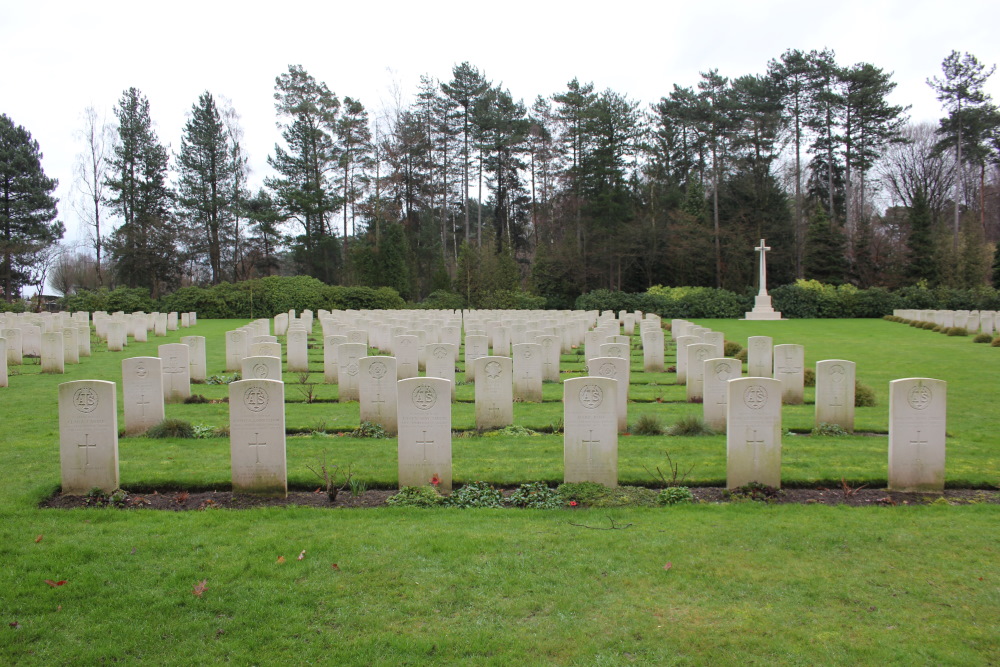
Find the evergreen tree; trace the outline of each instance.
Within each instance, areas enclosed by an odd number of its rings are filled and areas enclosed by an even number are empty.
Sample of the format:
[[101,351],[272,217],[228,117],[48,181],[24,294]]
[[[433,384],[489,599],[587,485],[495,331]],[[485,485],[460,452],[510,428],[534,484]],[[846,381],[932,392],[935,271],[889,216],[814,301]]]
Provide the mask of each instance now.
[[932,213],[925,191],[922,187],[918,187],[914,191],[912,204],[909,209],[908,219],[910,228],[907,241],[908,259],[905,275],[908,280],[914,283],[923,280],[930,284],[937,284],[938,274],[935,259],[934,240],[932,232]]
[[0,254],[2,261],[0,268],[0,287],[6,302],[11,303],[29,279],[27,270],[35,253],[44,248],[54,244],[64,235],[63,224],[54,220],[57,214],[57,199],[51,196],[59,181],[46,176],[41,165],[42,154],[38,144],[23,126],[17,126],[6,114],[0,114]]
[[827,217],[825,207],[817,203],[813,211],[808,234],[805,259],[805,278],[831,284],[842,284],[845,280],[848,267],[845,258],[846,239],[836,224]]
[[380,242],[376,245],[373,233],[363,237],[352,250],[352,263],[360,284],[375,287],[387,286],[393,288],[405,299],[412,297],[412,287],[410,265],[410,251],[408,239],[402,225],[398,223],[389,223],[383,228]]
[[147,287],[155,298],[178,283],[180,266],[176,251],[177,230],[170,211],[172,194],[167,185],[168,154],[152,127],[148,99],[135,87],[126,90],[114,110],[118,123],[118,138],[107,183],[110,194],[109,206],[123,221],[109,239],[109,248],[119,280],[129,287]]
[[463,177],[461,197],[464,209],[464,241],[470,242],[470,219],[469,198],[470,179],[469,175],[470,155],[470,141],[474,132],[473,119],[474,109],[479,99],[489,91],[490,84],[479,70],[466,61],[453,67],[453,79],[449,84],[441,84],[442,90],[460,111],[461,117],[461,131],[463,138],[462,158],[463,162]]

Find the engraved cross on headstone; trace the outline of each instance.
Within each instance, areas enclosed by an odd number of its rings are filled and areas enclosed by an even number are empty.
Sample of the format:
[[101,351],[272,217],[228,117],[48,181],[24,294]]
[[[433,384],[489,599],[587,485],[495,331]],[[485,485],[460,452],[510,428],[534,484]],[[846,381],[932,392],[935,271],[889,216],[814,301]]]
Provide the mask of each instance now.
[[85,443],[81,444],[78,443],[78,448],[83,448],[85,455],[85,467],[89,467],[89,449],[93,448],[96,449],[98,444],[94,443],[89,443],[89,434],[85,434]]
[[916,457],[914,460],[914,467],[918,474],[922,479],[925,468],[923,460],[924,448],[930,443],[925,439],[920,438],[921,430],[918,429],[916,433],[916,438],[908,443],[917,449]]
[[381,417],[381,412],[382,406],[386,401],[381,397],[380,384],[376,391],[376,398],[371,402],[376,405],[376,408],[378,416]]
[[752,437],[747,437],[746,441],[747,445],[752,447],[753,451],[753,465],[756,472],[759,460],[759,453],[766,443],[763,439],[758,437],[756,429],[752,429]]
[[259,437],[259,433],[255,433],[255,442],[248,443],[248,446],[253,447],[255,451],[256,463],[259,464],[259,447],[266,447],[267,443],[265,442],[260,442]]
[[590,435],[590,439],[585,439],[580,442],[587,446],[588,460],[588,464],[592,466],[593,464],[593,444],[600,444],[600,439],[593,439],[593,430],[589,430]]
[[427,454],[427,445],[432,445],[436,443],[433,439],[428,440],[426,436],[427,431],[422,431],[423,435],[423,439],[416,441],[416,445],[422,445],[423,459],[424,464],[428,461]]
[[494,419],[498,419],[500,414],[501,410],[495,403],[491,403],[490,407],[488,409]]
[[145,406],[150,404],[150,401],[146,400],[143,393],[141,391],[140,398],[136,403],[140,408],[141,412],[141,416],[145,416],[144,412]]

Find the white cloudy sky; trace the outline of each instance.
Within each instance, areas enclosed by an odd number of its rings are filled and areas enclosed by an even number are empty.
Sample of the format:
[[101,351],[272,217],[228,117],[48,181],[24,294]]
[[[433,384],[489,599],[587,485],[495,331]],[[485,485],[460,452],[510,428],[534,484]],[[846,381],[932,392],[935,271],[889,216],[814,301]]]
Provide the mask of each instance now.
[[[91,104],[109,114],[124,89],[134,85],[147,95],[160,138],[176,150],[187,111],[204,89],[229,98],[241,116],[256,183],[267,173],[266,157],[279,137],[273,110],[273,79],[291,63],[301,64],[336,93],[360,99],[373,115],[391,99],[394,84],[411,95],[422,73],[447,80],[454,64],[467,60],[529,103],[537,96],[559,92],[573,76],[644,102],[655,102],[675,84],[695,85],[699,72],[717,67],[724,77],[763,72],[768,61],[789,48],[835,50],[840,64],[867,61],[895,74],[894,103],[912,105],[912,119],[936,121],[941,109],[925,79],[940,73],[940,62],[952,49],[971,52],[987,63],[1000,62],[1000,2],[983,0],[851,0],[822,3],[781,0],[682,2],[507,0],[503,2],[432,0],[367,2],[345,1],[225,2],[214,0],[156,2],[91,0],[0,0],[0,111],[28,129],[41,145],[46,173],[59,179],[60,214],[73,238],[81,235],[71,205],[74,157],[82,149],[74,136],[83,109]],[[987,87],[1000,100],[1000,73]]]

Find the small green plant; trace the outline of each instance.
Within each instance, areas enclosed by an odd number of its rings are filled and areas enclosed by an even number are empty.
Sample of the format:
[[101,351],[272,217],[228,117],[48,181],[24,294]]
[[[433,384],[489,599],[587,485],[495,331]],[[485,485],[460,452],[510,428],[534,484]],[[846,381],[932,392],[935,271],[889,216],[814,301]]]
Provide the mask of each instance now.
[[514,437],[537,436],[539,432],[517,425],[509,425],[502,428],[484,432],[482,433],[483,437]]
[[734,357],[734,358],[744,363],[746,363],[748,359],[748,349],[743,347]]
[[446,506],[462,508],[498,508],[503,506],[503,497],[502,492],[483,481],[476,481],[464,485],[447,497],[445,501]]
[[555,509],[563,506],[563,500],[560,494],[555,490],[550,488],[543,482],[533,482],[520,485],[507,499],[507,504],[511,507],[537,509]]
[[212,426],[203,424],[193,424],[192,426],[194,433],[194,438],[199,439],[204,439],[216,437],[216,428]]
[[810,368],[805,368],[803,372],[803,382],[805,387],[815,387],[815,382],[816,378],[814,369]]
[[205,384],[212,385],[227,385],[242,379],[240,372],[236,372],[232,375],[223,375],[217,374],[209,376],[205,381]]
[[556,490],[565,503],[569,504],[573,503],[589,505],[596,499],[606,494],[608,487],[594,482],[575,482],[560,484]]
[[856,380],[855,387],[855,407],[875,407],[877,404],[876,396],[873,388]]
[[728,358],[736,358],[743,351],[744,347],[740,343],[733,341],[727,341],[724,342],[724,356]]
[[[695,468],[693,463],[686,472],[682,476],[679,472],[680,468],[680,464],[673,461],[668,451],[665,452],[671,476],[668,481],[665,473],[661,470],[660,466],[656,466],[656,474],[659,478],[663,487],[674,487],[681,486],[688,475]],[[654,474],[647,468],[645,468],[648,474]]]
[[663,424],[661,418],[657,415],[647,413],[639,416],[635,423],[631,426],[630,431],[633,435],[654,436],[663,434],[664,430]]
[[403,487],[398,493],[391,496],[386,500],[387,505],[399,507],[433,507],[441,505],[444,501],[444,497],[433,486],[413,486]]
[[185,398],[184,403],[187,404],[206,404],[210,401],[204,396],[199,394],[193,394]]
[[824,422],[820,422],[817,426],[813,428],[811,432],[813,436],[846,436],[850,434],[838,424],[833,424]]
[[973,340],[974,343],[991,343],[993,339],[992,334],[982,333],[978,333]]
[[299,382],[296,386],[296,388],[303,397],[306,404],[312,404],[316,398],[316,384],[308,382],[309,378],[309,374],[307,371],[298,373],[297,378]]
[[155,425],[147,430],[146,436],[152,438],[196,438],[195,429],[191,423],[184,420],[173,418],[168,418]]
[[961,327],[951,327],[946,330],[946,334],[949,336],[967,336],[968,332],[965,328]]
[[1000,336],[999,336],[993,340],[991,344],[992,347],[1000,347]]
[[383,439],[388,437],[384,428],[381,424],[368,421],[362,421],[358,428],[354,429],[351,433],[351,437]]
[[939,325],[933,325],[931,330],[938,333],[945,332],[946,330],[943,326]]
[[729,495],[733,498],[761,502],[774,502],[781,494],[780,489],[754,481],[730,490]]
[[701,436],[714,435],[714,431],[707,426],[702,418],[695,415],[686,415],[682,417],[669,429],[668,434],[672,436]]
[[327,463],[326,450],[319,466],[319,471],[308,465],[306,467],[316,475],[319,479],[323,481],[328,498],[331,503],[335,502],[339,492],[349,487],[353,476],[350,464],[343,471],[339,465]]
[[350,491],[352,497],[358,497],[368,490],[368,484],[366,481],[351,477],[348,482]]
[[675,486],[664,489],[658,494],[657,499],[658,504],[663,505],[671,505],[694,502],[694,496],[688,487],[680,486]]
[[657,504],[657,491],[643,487],[628,486],[608,487],[594,482],[562,483],[556,490],[566,504],[572,507],[581,506],[599,508],[622,507],[634,507],[638,506],[653,507]]

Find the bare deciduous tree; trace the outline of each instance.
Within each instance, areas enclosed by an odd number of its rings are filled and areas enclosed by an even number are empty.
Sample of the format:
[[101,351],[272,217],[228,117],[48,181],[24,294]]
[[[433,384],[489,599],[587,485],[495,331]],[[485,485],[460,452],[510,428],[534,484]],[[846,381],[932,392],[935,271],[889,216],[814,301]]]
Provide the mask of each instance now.
[[98,286],[103,285],[103,277],[101,271],[102,232],[101,228],[106,186],[105,182],[109,171],[109,160],[113,149],[114,129],[111,123],[107,122],[106,117],[91,106],[86,108],[83,113],[83,127],[76,133],[84,147],[77,157],[75,168],[75,187],[79,197],[76,202],[77,213],[87,229],[87,235],[93,245]]

